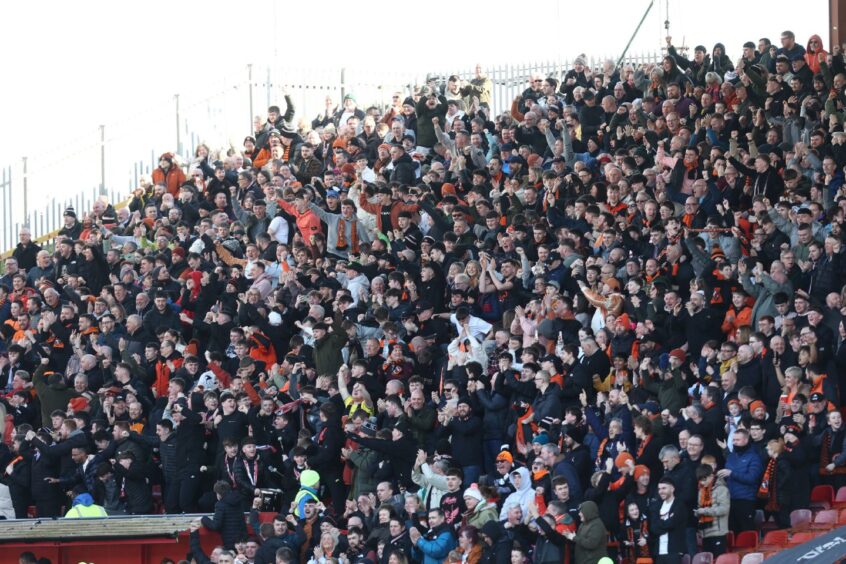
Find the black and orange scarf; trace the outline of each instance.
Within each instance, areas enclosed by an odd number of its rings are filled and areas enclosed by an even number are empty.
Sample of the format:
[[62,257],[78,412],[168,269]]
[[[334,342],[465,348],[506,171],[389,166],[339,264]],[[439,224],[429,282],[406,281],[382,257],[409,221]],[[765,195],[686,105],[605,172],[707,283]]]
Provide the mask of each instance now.
[[776,485],[777,475],[777,458],[771,458],[768,463],[756,496],[760,499],[766,500],[765,510],[774,512],[780,509],[777,499],[777,489]]
[[[702,509],[712,507],[713,505],[712,489],[714,484],[714,479],[712,478],[707,485],[703,486],[700,483],[698,493],[698,508]],[[708,526],[714,522],[714,516],[710,515],[699,515],[699,521],[700,526]]]
[[[348,249],[348,246],[346,238],[346,221],[343,219],[339,219],[338,226],[338,230],[336,249],[344,251]],[[354,218],[351,222],[351,250],[352,254],[359,254],[359,245],[357,229],[357,220]]]

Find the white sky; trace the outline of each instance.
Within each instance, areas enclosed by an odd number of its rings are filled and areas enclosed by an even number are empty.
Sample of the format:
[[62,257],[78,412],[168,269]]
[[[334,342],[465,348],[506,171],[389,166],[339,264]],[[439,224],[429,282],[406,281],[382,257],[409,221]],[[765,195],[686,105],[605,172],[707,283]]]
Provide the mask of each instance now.
[[[354,67],[389,70],[467,69],[478,61],[491,66],[570,57],[582,52],[596,56],[619,55],[648,4],[647,0],[538,1],[532,2],[429,0],[422,4],[405,4],[394,0],[282,2],[262,0],[239,4],[220,0],[120,2],[96,1],[66,2],[48,0],[40,2],[14,2],[5,4],[0,46],[5,84],[0,93],[0,167],[29,155],[34,207],[56,191],[56,180],[47,181],[46,169],[60,169],[73,162],[99,178],[98,124],[107,124],[108,137],[130,135],[133,129],[156,128],[148,145],[158,152],[173,148],[173,94],[179,92],[186,101],[244,80],[246,64],[319,68]],[[803,44],[813,32],[828,40],[828,1],[806,0],[801,3],[715,0],[704,3],[679,0],[657,0],[630,52],[652,51],[663,45],[663,24],[669,2],[670,31],[676,44],[703,44],[710,50],[716,41],[724,42],[732,59],[738,58],[742,42],[766,36],[777,43],[780,32],[789,27]],[[106,183],[125,185],[128,179],[109,169]],[[62,193],[75,192],[80,188],[72,183],[58,187]],[[257,95],[256,113],[262,110],[265,100]],[[129,159],[115,149],[112,161]],[[150,160],[149,148],[136,158]],[[246,131],[247,112],[239,109]],[[85,189],[93,184],[86,173]]]

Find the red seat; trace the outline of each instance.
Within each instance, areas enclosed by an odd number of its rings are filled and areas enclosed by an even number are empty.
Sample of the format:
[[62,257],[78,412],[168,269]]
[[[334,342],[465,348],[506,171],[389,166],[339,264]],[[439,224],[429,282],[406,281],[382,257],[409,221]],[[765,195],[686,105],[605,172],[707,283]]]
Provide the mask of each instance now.
[[837,524],[839,515],[837,510],[824,510],[817,513],[811,526],[812,529],[829,529],[833,527]]
[[764,559],[764,555],[759,552],[752,552],[754,553],[749,553],[743,556],[742,561],[741,559],[741,564],[760,564]]
[[846,508],[840,510],[838,522],[840,524],[846,524]]
[[798,509],[791,512],[790,516],[792,529],[808,529],[813,519],[812,512],[808,509]]
[[728,531],[727,535],[726,536],[726,541],[728,549],[731,550],[734,548],[735,538],[733,531]]
[[822,510],[830,509],[835,499],[835,495],[834,488],[830,485],[818,485],[813,488],[810,499],[810,508],[813,509],[824,509]]
[[838,488],[834,501],[836,503],[846,503],[846,486],[845,486]]
[[745,531],[740,533],[736,536],[734,548],[738,550],[743,549],[756,549],[759,544],[759,536],[757,531]]
[[736,553],[727,553],[719,556],[715,562],[715,564],[740,564],[741,560],[740,555]]
[[810,541],[814,539],[819,533],[807,531],[794,533],[789,540],[789,544],[793,546],[805,543]]
[[708,552],[702,552],[695,554],[692,560],[691,564],[713,564],[714,559],[712,553]]
[[769,531],[765,534],[762,542],[762,546],[774,546],[778,547],[787,544],[789,538],[788,531],[783,529]]

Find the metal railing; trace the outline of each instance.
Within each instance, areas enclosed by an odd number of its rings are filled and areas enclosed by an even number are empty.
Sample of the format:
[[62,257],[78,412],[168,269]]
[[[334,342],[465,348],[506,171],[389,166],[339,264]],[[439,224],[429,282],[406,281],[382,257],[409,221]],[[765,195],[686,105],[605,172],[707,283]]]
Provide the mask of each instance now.
[[[388,108],[394,91],[406,97],[426,82],[427,76],[436,75],[444,80],[453,73],[466,80],[474,76],[474,69],[459,70],[451,69],[427,73],[376,68],[273,68],[248,65],[239,73],[224,74],[228,79],[204,89],[197,95],[178,94],[164,98],[118,122],[100,125],[59,147],[40,151],[0,168],[0,251],[9,252],[17,244],[19,228],[27,224],[37,239],[48,237],[62,226],[64,208],[72,204],[78,215],[88,211],[96,198],[105,197],[112,203],[126,199],[138,185],[141,175],[149,175],[158,165],[158,154],[167,151],[173,152],[189,163],[200,143],[208,144],[217,159],[219,150],[240,149],[243,138],[253,131],[253,117],[266,115],[267,105],[274,104],[284,106],[283,93],[288,93],[296,109],[295,122],[308,129],[313,118],[324,111],[327,94],[337,106],[347,92],[354,94],[360,107]],[[494,85],[492,107],[494,115],[508,110],[514,97],[526,88],[529,76],[535,73],[560,79],[573,66],[571,58],[521,64],[501,65],[485,68]],[[654,63],[660,61],[661,51],[628,55],[623,63],[630,64]],[[608,57],[587,57],[587,65],[597,70]]]

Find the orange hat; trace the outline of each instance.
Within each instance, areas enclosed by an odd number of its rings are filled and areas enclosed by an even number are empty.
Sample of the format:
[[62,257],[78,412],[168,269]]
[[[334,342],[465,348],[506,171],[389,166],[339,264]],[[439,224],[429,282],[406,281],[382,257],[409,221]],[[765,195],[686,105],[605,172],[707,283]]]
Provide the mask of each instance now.
[[749,405],[749,412],[752,414],[759,408],[767,410],[766,409],[766,407],[764,403],[760,400],[754,400],[756,401],[752,401]]
[[497,461],[504,460],[509,461],[507,462],[513,463],[513,457],[511,453],[507,451],[502,451],[497,455],[496,459]]
[[650,471],[648,467],[644,465],[636,465],[633,474],[635,480],[639,479],[643,474],[650,475]]
[[630,453],[626,452],[621,452],[623,453],[618,454],[615,460],[615,466],[618,468],[622,468],[628,465],[628,461],[634,462],[634,457]]
[[620,282],[615,278],[610,278],[604,281],[604,282],[611,290],[616,291],[620,291]]
[[678,349],[673,349],[669,354],[669,355],[678,359],[680,363],[684,362],[686,358],[686,353],[683,349],[677,348]]

